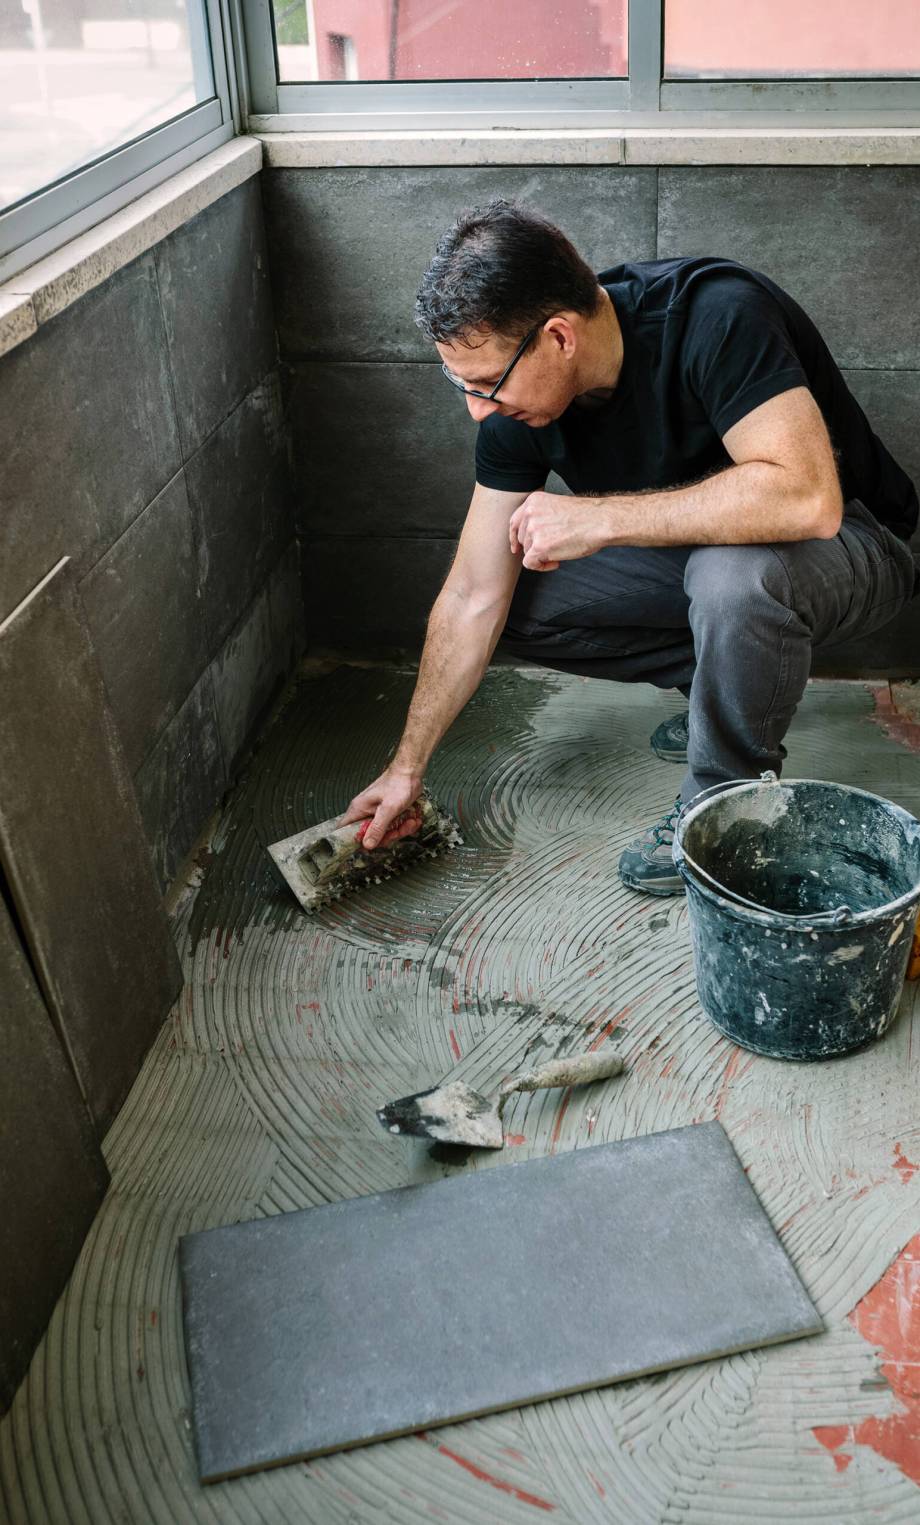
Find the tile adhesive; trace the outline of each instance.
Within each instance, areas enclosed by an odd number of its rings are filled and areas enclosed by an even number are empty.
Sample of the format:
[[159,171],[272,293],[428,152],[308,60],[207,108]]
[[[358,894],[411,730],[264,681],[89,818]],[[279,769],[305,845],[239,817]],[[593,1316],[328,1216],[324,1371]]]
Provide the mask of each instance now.
[[[385,667],[350,667],[302,677],[234,790],[200,872],[201,883],[177,913],[187,986],[105,1143],[113,1184],[26,1381],[0,1428],[0,1519],[49,1525],[206,1521],[248,1525],[487,1521],[711,1525],[714,1520],[916,1521],[920,1489],[920,1328],[908,1296],[920,1258],[919,986],[906,986],[900,1012],[882,1038],[860,1054],[816,1064],[791,1064],[738,1049],[711,1025],[698,1005],[685,900],[649,900],[625,890],[614,872],[620,849],[672,801],[680,771],[650,754],[647,735],[680,701],[651,689],[494,668],[437,753],[427,783],[463,829],[457,852],[305,917],[274,870],[266,845],[336,813],[377,773],[398,736],[414,675]],[[320,1459],[201,1490],[196,1480],[181,1329],[176,1251],[179,1235],[200,1229],[606,1142],[718,1118],[827,1326],[827,1334]],[[610,1087],[516,1094],[504,1109],[505,1150],[465,1155],[380,1129],[376,1107],[449,1077],[489,1094],[510,1070],[612,1045],[628,1071]],[[920,759],[876,724],[873,691],[861,684],[811,685],[789,736],[789,777],[834,778],[920,812]]]

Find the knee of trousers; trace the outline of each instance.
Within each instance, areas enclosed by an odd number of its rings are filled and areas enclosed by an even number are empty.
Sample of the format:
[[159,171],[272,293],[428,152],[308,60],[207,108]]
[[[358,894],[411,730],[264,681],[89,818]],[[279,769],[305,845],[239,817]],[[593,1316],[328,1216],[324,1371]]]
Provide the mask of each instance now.
[[688,558],[683,585],[691,603],[691,623],[703,616],[715,615],[724,620],[737,616],[748,620],[758,607],[775,612],[778,606],[785,611],[794,608],[794,593],[788,572],[776,552],[769,545],[745,545],[741,546],[707,546],[694,549]]

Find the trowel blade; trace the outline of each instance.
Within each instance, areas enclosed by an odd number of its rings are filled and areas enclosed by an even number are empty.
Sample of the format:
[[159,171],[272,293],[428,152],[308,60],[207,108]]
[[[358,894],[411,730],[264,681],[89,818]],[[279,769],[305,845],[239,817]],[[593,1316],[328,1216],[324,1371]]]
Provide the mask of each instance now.
[[461,1082],[454,1082],[449,1084],[401,1098],[389,1103],[377,1111],[378,1119],[390,1132],[431,1138],[440,1142],[496,1149],[504,1147],[503,1129],[496,1102],[489,1100]]

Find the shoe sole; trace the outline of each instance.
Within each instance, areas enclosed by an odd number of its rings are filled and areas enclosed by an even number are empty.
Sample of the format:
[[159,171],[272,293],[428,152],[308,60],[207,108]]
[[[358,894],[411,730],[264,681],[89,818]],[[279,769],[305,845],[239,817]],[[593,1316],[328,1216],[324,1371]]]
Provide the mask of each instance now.
[[679,881],[676,885],[672,883],[665,886],[648,881],[632,880],[620,872],[619,877],[623,885],[636,892],[657,896],[663,898],[686,893],[683,881]]
[[662,749],[656,746],[652,745],[652,749],[656,756],[663,760],[671,762],[687,762],[687,751],[669,750]]

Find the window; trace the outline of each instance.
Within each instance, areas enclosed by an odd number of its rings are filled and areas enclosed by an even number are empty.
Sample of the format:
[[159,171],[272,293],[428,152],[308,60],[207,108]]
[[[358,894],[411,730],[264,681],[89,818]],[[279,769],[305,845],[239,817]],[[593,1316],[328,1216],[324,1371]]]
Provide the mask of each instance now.
[[121,187],[128,188],[121,204],[161,177],[234,133],[223,49],[212,49],[212,27],[220,40],[221,17],[217,0],[7,0],[0,28],[0,280],[12,274],[11,250],[17,250],[15,269],[116,208]]
[[250,39],[251,84],[256,127],[271,127],[269,119],[282,114],[287,128],[494,127],[604,126],[703,120],[725,125],[727,112],[810,113],[861,122],[881,118],[891,126],[920,123],[920,0],[885,0],[870,11],[866,0],[548,0],[295,0],[243,0]]

